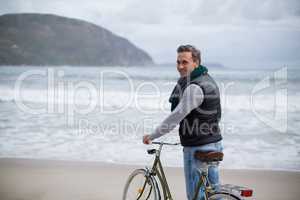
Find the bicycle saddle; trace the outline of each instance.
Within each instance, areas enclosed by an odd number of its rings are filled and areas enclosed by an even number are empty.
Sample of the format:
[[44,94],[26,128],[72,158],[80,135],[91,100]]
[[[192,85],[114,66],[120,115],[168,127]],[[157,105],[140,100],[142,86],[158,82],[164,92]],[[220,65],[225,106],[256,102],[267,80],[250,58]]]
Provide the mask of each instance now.
[[196,159],[197,159],[203,162],[211,162],[222,161],[223,159],[224,154],[222,152],[218,152],[212,151],[210,152],[196,151],[194,155]]

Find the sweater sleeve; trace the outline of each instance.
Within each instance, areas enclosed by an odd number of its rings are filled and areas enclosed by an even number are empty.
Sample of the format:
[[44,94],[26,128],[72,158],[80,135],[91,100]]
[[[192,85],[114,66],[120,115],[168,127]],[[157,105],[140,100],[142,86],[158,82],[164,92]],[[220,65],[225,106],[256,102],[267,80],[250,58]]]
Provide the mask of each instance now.
[[196,108],[200,105],[202,104],[204,96],[201,87],[195,84],[190,84],[184,91],[184,92],[180,101],[176,108],[164,119],[160,125],[155,128],[154,132],[150,135],[150,139],[152,140],[162,136],[167,133],[168,133],[176,127],[185,116],[189,114],[192,110]]

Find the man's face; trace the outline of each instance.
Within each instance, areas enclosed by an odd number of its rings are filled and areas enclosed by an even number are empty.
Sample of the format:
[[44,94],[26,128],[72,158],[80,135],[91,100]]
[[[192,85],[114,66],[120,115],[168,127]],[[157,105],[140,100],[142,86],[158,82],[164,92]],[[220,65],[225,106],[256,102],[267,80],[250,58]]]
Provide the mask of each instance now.
[[188,75],[198,66],[197,62],[194,62],[192,58],[192,53],[190,52],[181,52],[177,54],[177,69],[180,74],[181,77],[184,77]]

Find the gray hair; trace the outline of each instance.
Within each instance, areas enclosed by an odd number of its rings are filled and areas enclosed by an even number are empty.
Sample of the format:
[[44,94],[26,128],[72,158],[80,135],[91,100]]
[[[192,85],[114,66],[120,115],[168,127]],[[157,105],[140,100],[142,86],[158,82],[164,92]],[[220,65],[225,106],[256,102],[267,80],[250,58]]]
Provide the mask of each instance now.
[[180,45],[177,49],[177,53],[186,52],[191,52],[192,54],[192,58],[194,62],[197,62],[198,61],[200,65],[201,63],[201,54],[200,50],[199,50],[195,47],[191,45]]

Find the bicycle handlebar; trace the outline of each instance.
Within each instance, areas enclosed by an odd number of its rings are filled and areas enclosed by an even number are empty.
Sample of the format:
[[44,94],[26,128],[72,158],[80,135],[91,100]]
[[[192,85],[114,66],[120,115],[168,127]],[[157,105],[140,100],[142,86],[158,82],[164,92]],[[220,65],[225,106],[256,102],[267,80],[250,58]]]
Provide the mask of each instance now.
[[152,144],[165,145],[178,145],[182,143],[173,143],[159,142],[152,142]]

